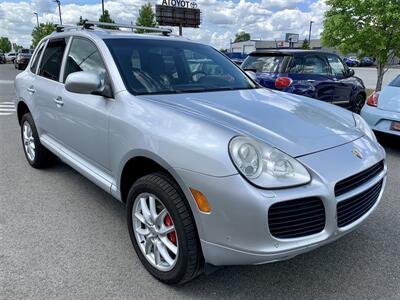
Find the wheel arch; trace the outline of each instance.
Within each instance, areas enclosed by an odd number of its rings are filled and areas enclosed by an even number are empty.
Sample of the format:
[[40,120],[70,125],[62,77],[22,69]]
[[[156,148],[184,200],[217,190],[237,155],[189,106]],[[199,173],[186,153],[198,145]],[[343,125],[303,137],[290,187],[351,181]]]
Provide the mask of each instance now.
[[21,121],[24,114],[25,115],[27,113],[31,113],[31,111],[28,106],[24,101],[19,101],[17,105],[17,115],[19,124],[21,125]]

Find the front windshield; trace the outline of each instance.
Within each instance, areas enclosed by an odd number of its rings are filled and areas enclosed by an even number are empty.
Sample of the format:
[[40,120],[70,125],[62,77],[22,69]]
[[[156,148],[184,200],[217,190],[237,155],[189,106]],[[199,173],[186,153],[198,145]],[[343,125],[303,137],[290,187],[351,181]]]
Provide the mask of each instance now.
[[231,90],[256,88],[255,84],[236,66],[230,60],[210,46],[181,41],[164,41],[148,39],[106,39],[105,42],[110,50],[117,64],[128,90],[136,95],[151,94],[159,94]]

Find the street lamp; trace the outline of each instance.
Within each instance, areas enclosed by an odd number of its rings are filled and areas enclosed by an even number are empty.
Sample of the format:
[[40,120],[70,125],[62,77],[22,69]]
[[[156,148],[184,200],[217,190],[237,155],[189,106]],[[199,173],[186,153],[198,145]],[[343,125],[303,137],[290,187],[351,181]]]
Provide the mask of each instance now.
[[57,3],[59,12],[60,25],[62,25],[62,23],[61,10],[60,3],[61,5],[60,0],[54,0],[55,3]]
[[105,11],[104,6],[104,0],[102,0],[102,14],[104,17],[104,9]]
[[38,13],[37,12],[33,12],[33,13],[36,17],[37,22],[37,26],[39,29],[39,24]]
[[314,22],[315,21],[310,21],[309,37],[309,46],[311,49],[311,39],[312,25]]

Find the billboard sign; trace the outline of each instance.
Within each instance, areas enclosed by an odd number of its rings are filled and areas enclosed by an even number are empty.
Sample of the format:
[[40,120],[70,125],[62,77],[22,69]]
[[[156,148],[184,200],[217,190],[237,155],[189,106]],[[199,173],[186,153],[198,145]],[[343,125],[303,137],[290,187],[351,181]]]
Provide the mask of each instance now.
[[166,6],[178,7],[185,8],[190,8],[194,9],[197,8],[197,3],[196,1],[178,0],[163,0],[161,5]]
[[285,42],[290,43],[298,43],[299,41],[299,34],[291,33],[286,33]]

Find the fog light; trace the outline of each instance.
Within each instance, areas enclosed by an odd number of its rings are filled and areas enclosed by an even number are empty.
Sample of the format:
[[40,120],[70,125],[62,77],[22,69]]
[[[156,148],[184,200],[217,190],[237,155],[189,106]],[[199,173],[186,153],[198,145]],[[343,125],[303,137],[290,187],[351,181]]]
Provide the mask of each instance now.
[[195,189],[191,188],[190,189],[190,190],[195,200],[198,207],[201,212],[210,213],[211,211],[211,209],[207,200],[205,196],[199,191]]

